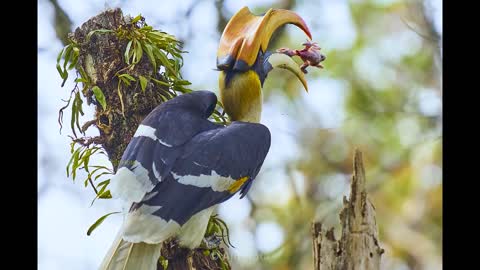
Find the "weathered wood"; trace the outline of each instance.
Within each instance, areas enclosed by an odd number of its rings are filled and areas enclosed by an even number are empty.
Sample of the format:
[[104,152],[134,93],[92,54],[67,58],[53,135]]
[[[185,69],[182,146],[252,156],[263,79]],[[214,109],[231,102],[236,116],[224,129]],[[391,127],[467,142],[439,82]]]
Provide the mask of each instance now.
[[362,155],[360,151],[356,150],[354,160],[354,170],[351,185],[351,191],[349,199],[344,196],[344,207],[340,214],[340,218],[342,229],[342,235],[338,242],[335,238],[333,228],[326,231],[319,222],[313,222],[312,227],[314,266],[314,270],[376,270],[380,269],[380,260],[384,250],[379,246],[377,226],[375,216],[375,208],[368,198],[365,186],[365,172],[362,159]]

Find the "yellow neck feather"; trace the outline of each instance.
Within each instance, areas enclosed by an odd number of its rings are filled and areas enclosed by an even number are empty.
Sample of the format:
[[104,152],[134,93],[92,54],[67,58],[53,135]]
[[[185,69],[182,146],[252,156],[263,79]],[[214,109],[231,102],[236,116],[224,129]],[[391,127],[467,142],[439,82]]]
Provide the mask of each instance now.
[[235,74],[229,82],[228,87],[226,87],[225,80],[226,73],[222,71],[219,78],[220,98],[226,112],[230,117],[232,121],[256,122],[257,124],[260,120],[262,109],[263,98],[261,88],[261,84],[258,75],[254,71],[250,70],[249,71]]

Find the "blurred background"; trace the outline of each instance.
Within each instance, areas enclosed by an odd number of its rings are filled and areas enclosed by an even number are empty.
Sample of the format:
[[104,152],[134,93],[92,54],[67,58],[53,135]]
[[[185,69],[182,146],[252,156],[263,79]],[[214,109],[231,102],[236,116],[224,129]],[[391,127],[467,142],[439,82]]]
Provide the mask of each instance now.
[[[219,213],[229,226],[231,237],[230,261],[234,269],[313,269],[310,227],[311,220],[318,220],[336,228],[336,237],[340,237],[338,214],[342,206],[342,196],[348,195],[354,148],[363,151],[370,199],[376,207],[381,245],[386,251],[382,259],[382,269],[411,270],[442,269],[442,4],[440,0],[420,1],[370,0],[333,1],[255,0],[243,1],[227,0],[148,1],[38,0],[38,265],[41,270],[72,269],[96,269],[110,246],[123,220],[119,214],[111,216],[89,236],[85,234],[89,226],[102,215],[120,209],[119,203],[114,200],[100,200],[90,207],[94,194],[91,189],[86,189],[81,181],[74,182],[66,176],[65,168],[70,156],[69,124],[59,134],[58,113],[73,86],[74,72],[63,88],[55,67],[57,55],[64,45],[63,35],[107,8],[120,6],[125,14],[144,16],[148,24],[174,35],[183,41],[185,51],[183,77],[192,82],[191,89],[207,89],[217,92],[216,51],[221,32],[229,18],[244,5],[259,15],[271,7],[292,9],[303,17],[327,58],[324,63],[325,69],[308,68],[309,94],[304,92],[300,83],[285,71],[277,70],[270,73],[264,88],[264,109],[261,122],[269,127],[272,134],[272,146],[263,167],[247,197],[241,200],[236,196],[219,207]],[[295,26],[286,26],[277,32],[270,45],[271,49],[287,47],[300,49],[306,38]],[[82,122],[92,120],[93,108],[88,108]],[[108,160],[97,159],[95,163],[108,165]],[[67,110],[63,119],[71,119]],[[92,127],[87,135],[96,135]]]

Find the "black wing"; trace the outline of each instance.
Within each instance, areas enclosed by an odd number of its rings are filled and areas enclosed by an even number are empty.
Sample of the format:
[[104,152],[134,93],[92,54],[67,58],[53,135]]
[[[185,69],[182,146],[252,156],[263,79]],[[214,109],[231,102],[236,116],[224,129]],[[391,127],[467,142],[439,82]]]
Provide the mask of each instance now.
[[231,198],[239,189],[244,196],[259,172],[270,146],[270,133],[264,125],[240,122],[234,122],[229,127],[206,131],[199,134],[186,144],[183,150],[183,154],[177,158],[171,171],[165,183],[160,183],[150,192],[158,194],[141,203],[151,206],[163,206],[155,214],[166,220],[172,219],[183,225],[191,216],[200,211]]
[[[254,123],[234,122],[226,127],[212,123],[208,119],[216,105],[217,100],[215,94],[207,91],[196,91],[175,98],[157,107],[144,121],[124,153],[116,177],[120,180],[115,193],[112,187],[112,196],[116,194],[127,199],[129,203],[134,202],[131,212],[143,207],[153,210],[147,214],[161,218],[158,227],[165,226],[165,222],[174,221],[181,226],[195,214],[232,197],[238,190],[244,196],[258,173],[268,152],[270,145],[270,131],[263,125]],[[148,237],[146,230],[136,230],[140,239]],[[132,197],[132,186],[138,189]],[[117,177],[121,169],[124,177]],[[130,191],[123,191],[122,187],[129,187]]]

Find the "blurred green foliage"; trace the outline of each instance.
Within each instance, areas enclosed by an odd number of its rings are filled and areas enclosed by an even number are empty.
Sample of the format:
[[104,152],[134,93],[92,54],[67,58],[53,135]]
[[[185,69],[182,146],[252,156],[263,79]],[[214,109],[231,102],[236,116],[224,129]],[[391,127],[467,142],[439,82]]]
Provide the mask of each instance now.
[[[324,63],[325,69],[320,71],[310,67],[307,76],[311,94],[305,94],[296,80],[285,72],[272,71],[266,81],[264,91],[265,103],[280,94],[292,101],[281,110],[295,112],[288,116],[298,125],[299,131],[293,134],[300,147],[300,155],[288,162],[287,179],[291,184],[288,194],[293,194],[287,204],[271,204],[258,199],[269,195],[269,189],[253,188],[251,196],[252,207],[249,227],[255,236],[259,222],[273,222],[279,225],[284,233],[284,240],[281,246],[272,252],[258,257],[255,263],[240,263],[242,269],[313,269],[310,229],[311,220],[323,220],[327,225],[336,227],[336,238],[340,237],[338,214],[342,204],[342,196],[348,194],[352,167],[353,150],[357,147],[363,152],[370,198],[376,208],[381,244],[386,251],[382,259],[382,269],[440,269],[442,253],[442,157],[441,64],[438,35],[429,19],[431,11],[417,1],[350,1],[346,3],[356,35],[351,46],[328,47],[328,38],[319,33],[327,32],[329,26],[322,23],[321,17],[329,11],[330,1],[322,1],[322,12],[315,17],[298,11],[312,29],[314,41],[318,42],[327,58]],[[312,108],[299,101],[317,91],[337,91],[326,86],[318,89],[326,80],[339,82],[343,92],[343,106],[336,108],[344,117],[333,127],[327,126]],[[276,49],[280,47],[301,48],[297,37],[285,31],[269,48]],[[317,2],[297,1],[293,10],[319,10]],[[272,181],[267,174],[260,174],[256,182]],[[312,115],[308,121],[294,121],[303,115]],[[427,37],[422,33],[436,33]]]

